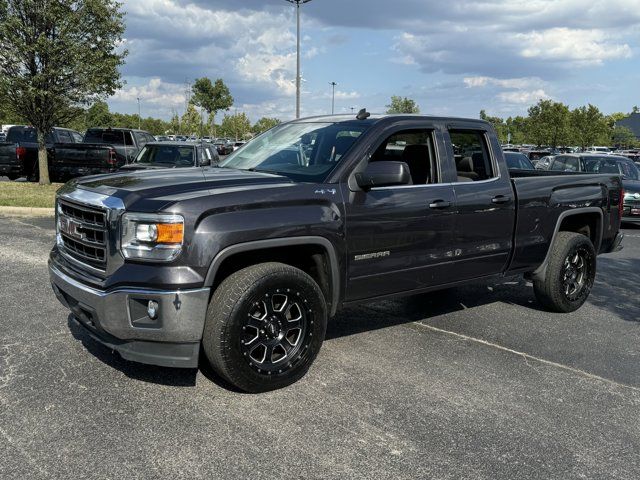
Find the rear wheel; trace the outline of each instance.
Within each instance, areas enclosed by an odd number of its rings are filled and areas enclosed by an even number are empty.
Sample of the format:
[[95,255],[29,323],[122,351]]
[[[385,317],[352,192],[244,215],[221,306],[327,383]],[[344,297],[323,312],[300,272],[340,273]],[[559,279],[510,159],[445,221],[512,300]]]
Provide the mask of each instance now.
[[6,175],[9,179],[9,180],[13,181],[19,178],[19,175],[10,173]]
[[281,388],[295,382],[305,375],[318,353],[325,336],[327,320],[326,305],[323,294],[315,281],[303,271],[285,264],[275,263],[264,263],[245,268],[227,277],[214,293],[208,309],[203,338],[203,348],[213,370],[230,383],[241,390],[255,393]]
[[584,235],[572,232],[559,232],[552,246],[552,250],[543,279],[534,280],[534,292],[539,302],[548,310],[563,313],[575,311],[582,306],[587,299],[593,286],[596,272],[596,254],[591,240]]

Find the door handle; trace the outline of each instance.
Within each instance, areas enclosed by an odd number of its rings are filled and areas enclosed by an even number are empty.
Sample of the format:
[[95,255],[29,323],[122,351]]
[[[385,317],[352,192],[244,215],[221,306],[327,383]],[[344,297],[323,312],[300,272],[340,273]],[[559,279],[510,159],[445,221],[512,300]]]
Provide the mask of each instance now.
[[451,206],[451,202],[446,201],[442,200],[435,200],[429,204],[429,208],[434,209],[443,209],[448,208]]
[[510,196],[502,195],[498,195],[491,199],[492,203],[497,204],[505,204],[510,202],[511,201],[511,197]]

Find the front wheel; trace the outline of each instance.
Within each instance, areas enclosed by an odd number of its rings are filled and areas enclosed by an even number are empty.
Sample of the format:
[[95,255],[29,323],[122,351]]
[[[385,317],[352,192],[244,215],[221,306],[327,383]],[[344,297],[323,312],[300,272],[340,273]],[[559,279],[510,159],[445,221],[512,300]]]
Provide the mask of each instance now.
[[539,302],[547,309],[551,311],[565,313],[574,311],[581,307],[587,299],[593,286],[596,272],[596,252],[590,239],[584,235],[572,232],[559,232],[554,242],[544,278],[534,280],[534,292]]
[[246,392],[256,393],[282,388],[295,382],[304,376],[318,354],[325,336],[327,321],[326,301],[318,285],[309,275],[299,269],[280,263],[264,263],[245,268],[227,277],[214,292],[208,308],[203,337],[204,352],[213,370],[232,385]]

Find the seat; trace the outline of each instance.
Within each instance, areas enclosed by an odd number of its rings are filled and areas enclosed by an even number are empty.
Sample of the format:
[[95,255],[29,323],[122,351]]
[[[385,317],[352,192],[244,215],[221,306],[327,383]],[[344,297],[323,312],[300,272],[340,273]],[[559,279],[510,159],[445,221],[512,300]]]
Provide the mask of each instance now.
[[480,152],[477,152],[472,154],[471,158],[471,162],[473,167],[473,171],[477,174],[478,178],[482,180],[487,179],[489,176],[486,167],[485,161],[484,154]]
[[407,145],[404,149],[402,156],[402,161],[408,165],[412,180],[414,185],[426,184],[429,183],[431,170],[430,159],[430,154],[428,145],[419,145]]
[[334,162],[340,159],[347,151],[355,141],[356,139],[355,137],[347,136],[341,136],[337,137],[334,143],[331,154],[331,162]]
[[456,166],[457,172],[458,177],[464,177],[469,179],[473,181],[477,180],[479,178],[478,174],[474,171],[472,157],[463,157],[458,161]]

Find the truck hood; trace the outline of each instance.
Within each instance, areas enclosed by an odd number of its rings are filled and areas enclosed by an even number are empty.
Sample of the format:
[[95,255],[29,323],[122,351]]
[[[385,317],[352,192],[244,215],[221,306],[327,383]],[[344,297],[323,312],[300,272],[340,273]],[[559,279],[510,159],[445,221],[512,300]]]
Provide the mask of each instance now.
[[283,176],[265,173],[214,167],[200,168],[164,169],[138,170],[114,174],[90,176],[71,181],[62,189],[61,194],[68,189],[78,188],[120,198],[128,209],[133,203],[141,203],[135,207],[140,211],[152,211],[161,209],[174,202],[203,195],[209,195],[214,190],[221,190],[233,187],[235,191],[239,188],[251,189],[262,185],[291,184],[292,180]]

